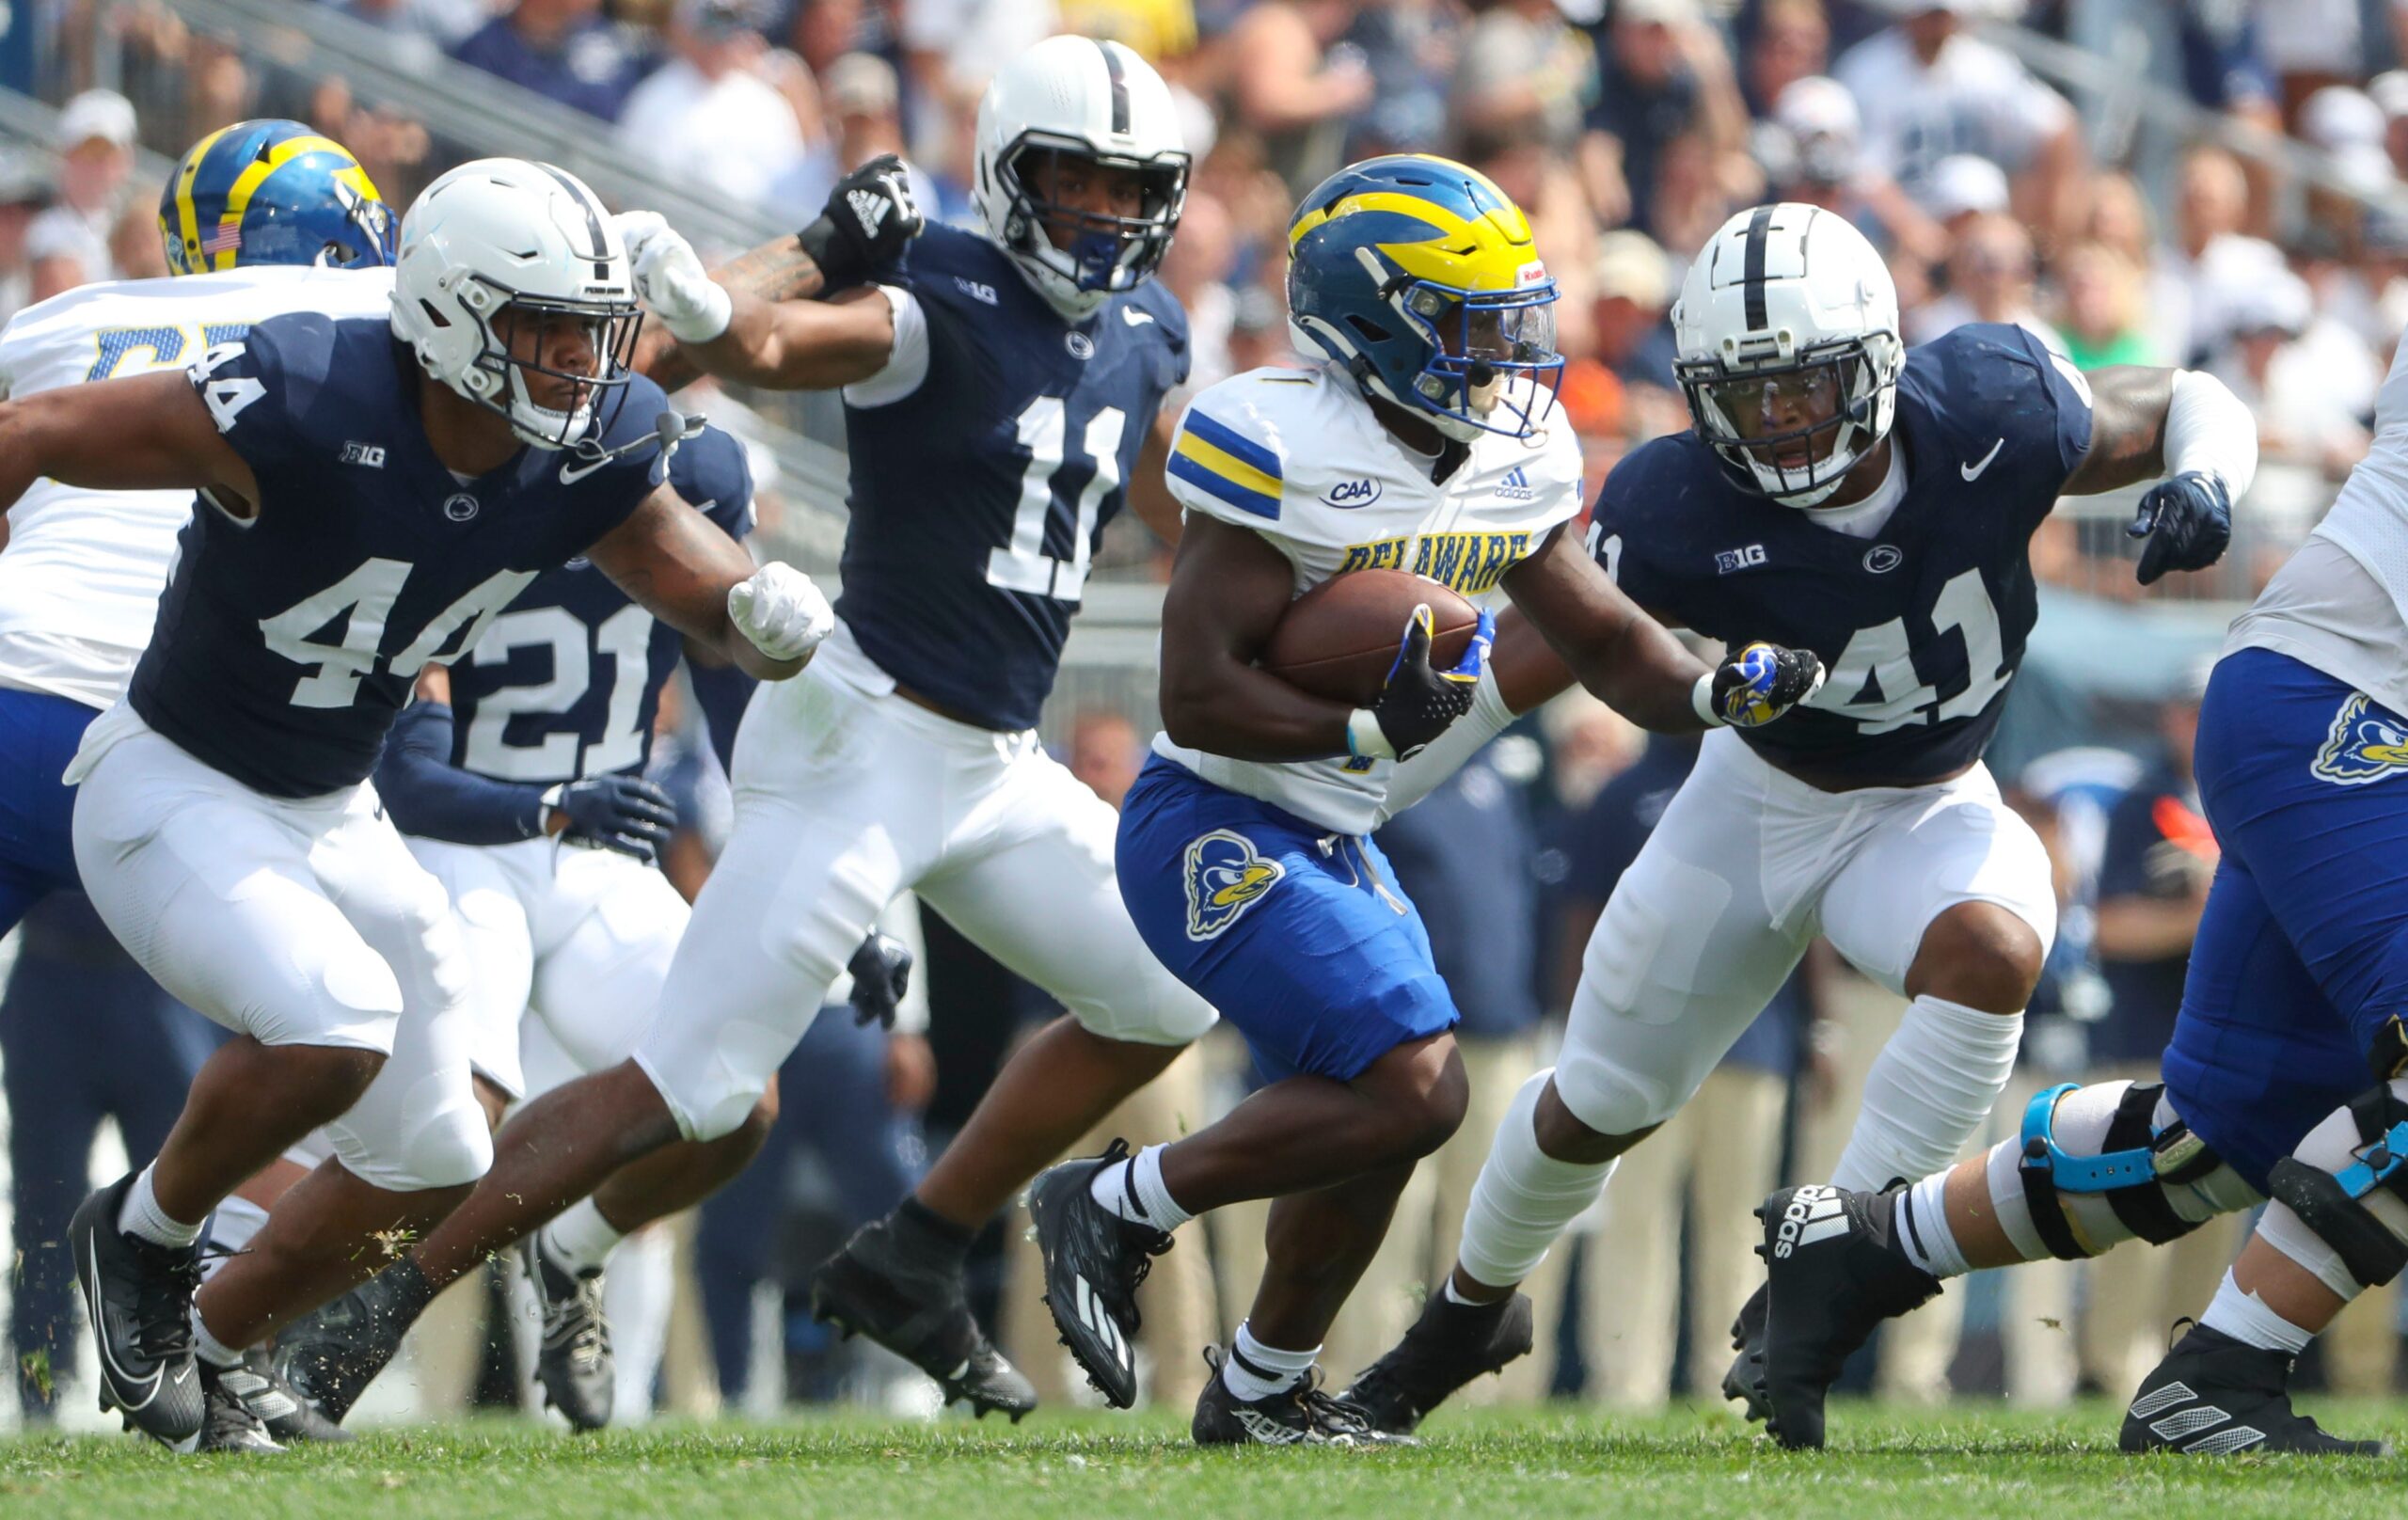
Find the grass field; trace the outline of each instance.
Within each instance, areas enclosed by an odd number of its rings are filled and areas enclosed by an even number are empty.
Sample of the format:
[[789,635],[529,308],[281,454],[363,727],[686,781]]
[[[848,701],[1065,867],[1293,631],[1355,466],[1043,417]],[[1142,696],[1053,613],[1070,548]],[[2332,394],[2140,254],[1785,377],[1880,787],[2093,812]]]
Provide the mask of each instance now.
[[[506,1515],[513,1520],[767,1520],[823,1516],[964,1520],[1172,1515],[1205,1520],[1571,1516],[1885,1520],[1892,1516],[2087,1520],[2124,1515],[2328,1520],[2408,1513],[2408,1458],[2337,1465],[2300,1459],[2125,1459],[2112,1449],[2117,1410],[2096,1404],[2045,1417],[1975,1404],[1936,1414],[1846,1405],[1834,1412],[1835,1449],[1823,1454],[1787,1454],[1742,1434],[1735,1418],[1716,1412],[1636,1420],[1579,1410],[1442,1417],[1419,1450],[1197,1452],[1174,1417],[1048,1416],[1021,1428],[948,1420],[930,1426],[844,1419],[652,1430],[576,1440],[514,1420],[392,1433],[271,1460],[177,1459],[130,1438],[24,1439],[0,1444],[0,1514],[107,1520],[408,1520]],[[2329,1429],[2408,1439],[2408,1405],[2316,1403]]]

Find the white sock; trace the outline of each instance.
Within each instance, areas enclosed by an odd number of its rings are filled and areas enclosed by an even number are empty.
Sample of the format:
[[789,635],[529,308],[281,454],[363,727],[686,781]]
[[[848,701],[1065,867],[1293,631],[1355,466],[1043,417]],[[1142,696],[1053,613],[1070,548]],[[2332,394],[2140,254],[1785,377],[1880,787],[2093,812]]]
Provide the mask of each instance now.
[[219,1369],[228,1369],[240,1365],[244,1359],[243,1351],[223,1345],[210,1331],[197,1307],[191,1315],[191,1324],[195,1334],[196,1351],[200,1360]]
[[1162,1178],[1161,1157],[1167,1146],[1158,1144],[1147,1146],[1127,1162],[1099,1169],[1091,1184],[1091,1197],[1119,1217],[1169,1232],[1194,1217],[1171,1197]]
[[209,1243],[214,1250],[204,1258],[202,1268],[205,1280],[223,1268],[233,1255],[244,1251],[266,1222],[267,1211],[250,1200],[236,1195],[224,1199],[213,1213],[207,1227]]
[[1319,1346],[1304,1351],[1290,1351],[1268,1347],[1254,1338],[1249,1323],[1241,1324],[1221,1371],[1222,1380],[1240,1401],[1253,1402],[1293,1387],[1312,1367],[1322,1352]]
[[2023,1022],[2023,1014],[1998,1015],[1927,995],[1916,998],[1865,1078],[1861,1111],[1831,1181],[1856,1191],[1877,1191],[1897,1178],[1925,1178],[1950,1166],[1990,1114],[2011,1073]]
[[1945,1216],[1944,1193],[1950,1173],[1939,1172],[1897,1195],[1892,1236],[1905,1256],[1922,1270],[1942,1278],[1962,1275],[1970,1270]]
[[2314,1332],[2295,1325],[2268,1306],[2254,1291],[2241,1290],[2229,1269],[2199,1322],[2251,1346],[2297,1355],[2305,1351],[2314,1337]]
[[1574,1164],[1549,1157],[1540,1148],[1535,1132],[1535,1106],[1553,1071],[1538,1072],[1522,1086],[1500,1124],[1492,1149],[1473,1187],[1465,1220],[1458,1260],[1475,1281],[1500,1289],[1517,1285],[1538,1267],[1559,1236],[1601,1195],[1616,1163]]
[[542,1243],[547,1255],[556,1263],[578,1275],[600,1269],[625,1235],[603,1216],[590,1195],[574,1204],[543,1228]]
[[145,1166],[128,1189],[117,1222],[120,1232],[165,1246],[179,1248],[191,1246],[200,1237],[201,1223],[184,1224],[167,1215],[157,1202],[152,1183],[153,1166]]

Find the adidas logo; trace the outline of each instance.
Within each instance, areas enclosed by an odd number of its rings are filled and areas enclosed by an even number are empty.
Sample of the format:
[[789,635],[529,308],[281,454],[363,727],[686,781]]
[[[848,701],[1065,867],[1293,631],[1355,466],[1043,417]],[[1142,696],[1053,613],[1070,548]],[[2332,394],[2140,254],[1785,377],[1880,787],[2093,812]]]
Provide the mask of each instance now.
[[2130,1410],[2130,1417],[2147,1422],[2154,1434],[2183,1451],[2209,1454],[2223,1454],[2245,1450],[2265,1441],[2265,1433],[2252,1426],[2228,1424],[2232,1417],[2218,1405],[2199,1403],[2184,1410],[2176,1407],[2198,1397],[2186,1383],[2175,1381],[2135,1401]]
[[1517,466],[1506,475],[1497,489],[1497,495],[1507,499],[1527,501],[1533,499],[1534,491],[1529,480],[1526,467]]
[[1257,1442],[1275,1445],[1294,1444],[1305,1439],[1304,1430],[1286,1426],[1255,1409],[1240,1406],[1233,1410],[1234,1417]]
[[887,198],[864,189],[856,189],[848,193],[848,201],[864,235],[874,235],[891,208],[891,203]]
[[1839,1189],[1824,1186],[1807,1186],[1797,1190],[1784,1209],[1775,1237],[1773,1254],[1776,1259],[1786,1259],[1797,1249],[1846,1233],[1848,1227]]
[[1133,1369],[1132,1350],[1119,1331],[1116,1322],[1093,1292],[1084,1275],[1074,1276],[1074,1302],[1079,1321],[1101,1342],[1124,1370]]

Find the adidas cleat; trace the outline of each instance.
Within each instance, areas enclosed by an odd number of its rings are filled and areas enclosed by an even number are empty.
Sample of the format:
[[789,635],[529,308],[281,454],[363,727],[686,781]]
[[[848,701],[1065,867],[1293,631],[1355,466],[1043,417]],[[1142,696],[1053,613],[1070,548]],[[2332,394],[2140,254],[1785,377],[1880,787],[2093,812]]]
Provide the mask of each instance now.
[[185,1449],[200,1452],[232,1452],[260,1455],[281,1453],[287,1449],[275,1439],[244,1389],[257,1379],[241,1365],[223,1370],[199,1362],[198,1378],[203,1392],[204,1417],[195,1441]]
[[1769,1285],[1759,1285],[1738,1312],[1730,1331],[1735,1357],[1722,1381],[1721,1390],[1725,1399],[1742,1402],[1744,1416],[1750,1422],[1766,1421],[1772,1413],[1763,1392],[1765,1370],[1765,1331],[1769,1309]]
[[205,1401],[190,1322],[193,1297],[200,1282],[199,1249],[166,1247],[122,1232],[116,1225],[132,1176],[88,1195],[71,1220],[70,1234],[76,1276],[100,1355],[100,1407],[121,1413],[128,1430],[138,1430],[177,1449],[189,1449],[205,1424]]
[[1038,1404],[1034,1386],[992,1344],[969,1309],[958,1273],[911,1258],[899,1233],[885,1220],[863,1227],[813,1275],[810,1290],[813,1315],[848,1335],[860,1334],[913,1364],[938,1384],[947,1402],[967,1402],[978,1417],[999,1410],[1016,1423]]
[[2387,1456],[2387,1442],[2337,1438],[2291,1407],[2288,1385],[2294,1358],[2284,1351],[2254,1347],[2205,1325],[2194,1323],[2138,1390],[2123,1421],[2118,1444],[2126,1453],[2163,1451],[2208,1455],[2251,1452],[2351,1456]]
[[1048,1169],[1034,1180],[1026,1196],[1044,1266],[1045,1301],[1064,1343],[1089,1379],[1114,1407],[1131,1408],[1138,1395],[1133,1338],[1141,1319],[1133,1295],[1150,1269],[1150,1259],[1171,1249],[1170,1235],[1120,1217],[1092,1199],[1089,1190],[1097,1172],[1130,1157],[1126,1142],[1116,1139],[1101,1157],[1069,1161]]
[[1825,1401],[1847,1357],[1864,1343],[1880,1321],[1908,1313],[1941,1291],[1941,1281],[1906,1259],[1890,1243],[1893,1194],[1867,1194],[1832,1186],[1810,1185],[1776,1191],[1756,1212],[1765,1227],[1764,1257],[1769,1272],[1761,1394],[1770,1412],[1767,1428],[1787,1448],[1821,1449],[1825,1440]]
[[1339,1401],[1359,1413],[1371,1429],[1391,1435],[1408,1434],[1447,1398],[1481,1375],[1497,1372],[1530,1350],[1534,1341],[1532,1302],[1520,1291],[1489,1305],[1460,1305],[1449,1299],[1443,1288],[1430,1294],[1421,1314],[1398,1345],[1361,1372]]
[[604,1275],[600,1266],[576,1272],[556,1261],[546,1252],[540,1228],[519,1243],[520,1263],[540,1305],[542,1330],[535,1373],[547,1402],[578,1431],[599,1430],[609,1425],[615,1401],[615,1364],[603,1301]]
[[1191,1426],[1192,1437],[1198,1446],[1240,1445],[1369,1447],[1419,1444],[1408,1436],[1383,1433],[1372,1427],[1356,1407],[1322,1390],[1319,1368],[1312,1369],[1294,1386],[1255,1401],[1240,1401],[1220,1372],[1227,1356],[1217,1348],[1207,1348],[1204,1357],[1213,1372],[1199,1397]]
[[340,1426],[362,1393],[394,1357],[407,1326],[395,1311],[389,1268],[278,1331],[273,1340],[270,1358],[273,1374],[326,1421]]
[[252,1347],[240,1366],[214,1372],[215,1382],[228,1395],[240,1401],[261,1424],[271,1440],[288,1445],[299,1442],[341,1443],[355,1439],[352,1433],[328,1418],[275,1372],[271,1353],[265,1346]]

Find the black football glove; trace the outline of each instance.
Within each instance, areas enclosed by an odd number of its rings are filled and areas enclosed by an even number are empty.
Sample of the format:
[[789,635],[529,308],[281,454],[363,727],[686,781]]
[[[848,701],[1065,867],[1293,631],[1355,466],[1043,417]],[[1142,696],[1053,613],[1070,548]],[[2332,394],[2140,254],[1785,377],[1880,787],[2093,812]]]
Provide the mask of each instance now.
[[1733,727],[1752,728],[1772,722],[1814,694],[1823,686],[1826,673],[1818,657],[1812,652],[1764,642],[1752,642],[1729,655],[1705,680],[1708,688],[1703,704],[1715,720]]
[[1494,631],[1492,614],[1481,610],[1473,639],[1456,666],[1445,671],[1434,670],[1429,660],[1434,623],[1428,605],[1417,605],[1409,618],[1400,650],[1379,695],[1369,709],[1395,759],[1410,759],[1470,709]]
[[900,1002],[906,993],[915,959],[908,947],[899,941],[874,929],[854,952],[847,967],[853,980],[849,999],[857,1027],[864,1027],[874,1021],[890,1031],[895,1025]]
[[910,190],[905,167],[900,157],[890,152],[874,158],[837,181],[819,217],[796,234],[798,243],[822,270],[824,293],[861,283],[876,270],[895,261],[926,224]]
[[2229,544],[2231,530],[2231,502],[2226,483],[2212,472],[2193,470],[2179,474],[2152,486],[2142,499],[2127,536],[2148,539],[2137,566],[2138,583],[2151,585],[2169,570],[2196,571],[2216,563]]
[[655,863],[675,831],[678,816],[673,800],[658,785],[635,775],[610,774],[566,784],[547,794],[546,806],[568,819],[561,837],[574,844],[614,850],[648,863]]

